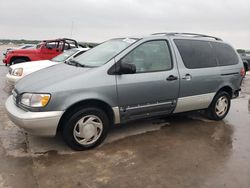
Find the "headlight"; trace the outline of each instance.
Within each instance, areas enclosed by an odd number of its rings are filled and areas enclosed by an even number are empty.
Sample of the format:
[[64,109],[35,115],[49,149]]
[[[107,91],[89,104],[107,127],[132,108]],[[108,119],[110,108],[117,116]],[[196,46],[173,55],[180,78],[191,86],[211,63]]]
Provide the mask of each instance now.
[[28,93],[24,93],[21,97],[21,104],[22,104],[29,107],[45,107],[48,103],[50,99],[50,94],[38,94]]
[[23,72],[23,68],[17,68],[13,70],[11,74],[15,76],[22,76]]

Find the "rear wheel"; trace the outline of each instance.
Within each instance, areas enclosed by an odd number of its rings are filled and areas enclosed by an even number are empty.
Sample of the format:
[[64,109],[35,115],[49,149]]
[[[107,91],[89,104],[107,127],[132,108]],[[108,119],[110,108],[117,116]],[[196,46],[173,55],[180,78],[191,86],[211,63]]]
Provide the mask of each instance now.
[[88,107],[78,110],[72,114],[70,118],[64,123],[63,128],[63,137],[68,146],[75,150],[85,150],[93,148],[97,146],[103,142],[107,135],[109,124],[109,120],[105,112],[95,107]]
[[221,92],[219,92],[214,98],[208,109],[207,108],[206,113],[209,119],[216,120],[222,120],[227,114],[230,108],[231,102],[231,98],[229,94],[227,92],[223,91]]

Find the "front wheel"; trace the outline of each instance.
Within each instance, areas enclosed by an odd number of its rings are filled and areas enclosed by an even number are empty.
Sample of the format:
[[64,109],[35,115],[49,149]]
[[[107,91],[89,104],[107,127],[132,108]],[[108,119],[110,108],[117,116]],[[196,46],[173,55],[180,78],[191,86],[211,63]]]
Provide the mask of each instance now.
[[12,65],[20,63],[27,62],[27,60],[20,58],[14,60],[9,64]]
[[97,146],[103,142],[107,135],[109,124],[109,120],[105,112],[100,109],[93,107],[86,107],[73,113],[71,117],[65,123],[63,127],[63,137],[68,146],[75,150],[85,150],[93,148]]
[[218,121],[223,119],[227,114],[230,108],[231,103],[231,99],[230,95],[226,92],[222,91],[223,92],[219,92],[214,98],[208,109],[206,111],[207,115],[209,119],[216,120]]

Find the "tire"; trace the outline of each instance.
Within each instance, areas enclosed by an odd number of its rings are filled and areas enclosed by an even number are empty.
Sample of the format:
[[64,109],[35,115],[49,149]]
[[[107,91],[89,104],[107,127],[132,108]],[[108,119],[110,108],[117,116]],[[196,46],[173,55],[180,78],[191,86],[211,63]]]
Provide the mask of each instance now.
[[223,91],[221,92],[219,92],[214,98],[208,109],[206,111],[207,116],[209,119],[218,121],[223,119],[227,114],[230,108],[231,102],[231,98],[229,94],[227,92]]
[[11,65],[18,64],[18,63],[27,62],[27,60],[20,58],[16,59],[11,62]]
[[66,142],[68,146],[74,150],[78,151],[87,150],[95,147],[99,145],[103,142],[107,135],[109,126],[109,119],[105,112],[98,108],[94,107],[84,107],[81,109],[79,109],[73,112],[63,125],[63,129],[62,133],[64,141]]

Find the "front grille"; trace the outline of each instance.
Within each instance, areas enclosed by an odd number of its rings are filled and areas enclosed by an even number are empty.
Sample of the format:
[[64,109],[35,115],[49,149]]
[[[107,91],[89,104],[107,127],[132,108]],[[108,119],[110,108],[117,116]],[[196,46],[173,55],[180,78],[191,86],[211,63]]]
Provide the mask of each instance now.
[[20,102],[20,95],[19,95],[17,90],[15,89],[14,88],[12,92],[13,96],[13,99],[16,105]]

